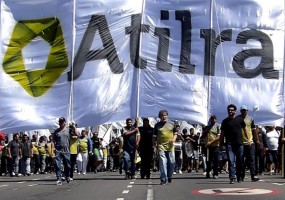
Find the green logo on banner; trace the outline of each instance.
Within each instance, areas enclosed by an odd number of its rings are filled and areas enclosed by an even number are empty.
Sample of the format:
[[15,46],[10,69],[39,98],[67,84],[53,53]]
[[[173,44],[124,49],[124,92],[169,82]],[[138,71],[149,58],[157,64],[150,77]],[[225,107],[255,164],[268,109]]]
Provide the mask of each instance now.
[[[61,27],[59,20],[55,18],[49,18],[45,19],[27,20],[20,21],[15,25],[3,62],[3,68],[5,72],[9,75],[16,81],[25,89],[27,93],[34,97],[38,97],[42,95],[48,91],[53,85],[67,67],[68,65],[68,57]],[[24,62],[22,53],[22,49],[34,39],[38,36],[42,38],[51,46],[50,51],[45,69],[33,70],[26,70]]]

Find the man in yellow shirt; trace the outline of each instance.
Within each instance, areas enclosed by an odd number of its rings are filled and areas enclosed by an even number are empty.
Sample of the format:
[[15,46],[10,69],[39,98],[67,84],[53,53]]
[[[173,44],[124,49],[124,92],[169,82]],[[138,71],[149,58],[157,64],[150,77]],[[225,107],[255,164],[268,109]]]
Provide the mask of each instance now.
[[92,144],[91,140],[87,137],[87,132],[84,130],[82,130],[81,135],[78,140],[79,152],[78,150],[77,161],[78,173],[82,173],[84,176],[86,173],[86,171],[88,159],[88,154],[91,154],[92,152]]
[[256,128],[254,121],[252,117],[248,115],[248,109],[246,105],[242,105],[240,109],[240,115],[244,120],[250,143],[249,144],[245,134],[243,130],[242,134],[244,147],[243,157],[245,158],[245,163],[244,161],[241,173],[241,177],[240,181],[244,181],[246,164],[248,164],[250,172],[252,182],[260,181],[258,180],[260,179],[256,176],[255,165],[255,145],[253,141],[254,138],[257,144],[258,142],[259,144],[259,140],[257,135]]
[[170,184],[172,181],[172,176],[175,162],[174,145],[173,143],[176,141],[177,133],[176,125],[172,122],[168,120],[168,111],[162,109],[159,113],[160,122],[156,123],[155,128],[154,126],[153,143],[154,148],[157,148],[159,159],[159,165],[161,185],[165,185],[167,180]]
[[219,149],[220,129],[219,125],[216,122],[216,116],[214,115],[213,114],[210,118],[210,124],[204,129],[202,137],[206,137],[207,153],[207,161],[206,178],[210,178],[210,172],[213,168],[213,175],[214,179],[217,179],[218,177],[218,172],[219,156],[220,152]]

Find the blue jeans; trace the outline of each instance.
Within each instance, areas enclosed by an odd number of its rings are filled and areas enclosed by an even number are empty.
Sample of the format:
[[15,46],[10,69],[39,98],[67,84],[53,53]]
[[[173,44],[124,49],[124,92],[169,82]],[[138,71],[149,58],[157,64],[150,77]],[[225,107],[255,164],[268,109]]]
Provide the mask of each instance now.
[[10,160],[10,173],[12,176],[13,171],[16,175],[17,174],[19,173],[19,165],[20,157],[18,156],[12,156],[12,158]]
[[175,155],[174,151],[159,151],[159,162],[160,176],[160,180],[164,182],[168,179],[169,181],[172,177],[172,176],[175,164]]
[[[243,163],[243,157],[244,145],[242,144],[226,144],[226,148],[229,164],[229,178],[231,179],[235,178],[235,174],[238,180],[241,178],[241,174]],[[235,168],[236,165],[236,170]]]
[[[135,151],[124,151],[123,154],[124,170],[127,176],[129,174],[131,175],[135,175],[136,164],[135,161]],[[129,166],[129,162],[130,164],[130,169]]]
[[70,171],[71,167],[70,160],[70,153],[57,152],[56,150],[55,158],[55,162],[56,172],[57,180],[61,180],[62,174],[62,161],[63,163],[65,175],[65,177],[70,177]]

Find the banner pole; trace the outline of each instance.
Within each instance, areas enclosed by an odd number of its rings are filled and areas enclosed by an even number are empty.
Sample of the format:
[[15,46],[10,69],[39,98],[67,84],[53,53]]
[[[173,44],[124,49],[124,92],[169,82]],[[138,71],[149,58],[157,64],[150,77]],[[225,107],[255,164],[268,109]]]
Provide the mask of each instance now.
[[75,53],[75,48],[76,32],[76,28],[75,30],[76,22],[75,24],[76,18],[76,0],[73,0],[73,10],[72,21],[73,19],[72,26],[72,46],[71,63],[71,76],[70,87],[70,91],[69,106],[68,115],[67,119],[73,121],[73,109],[74,91],[73,70],[74,72],[73,68]]
[[[282,171],[280,172],[283,174],[281,174],[285,179],[285,173],[284,172],[285,168],[284,163],[285,154],[284,149],[284,144],[282,141],[281,145],[282,145],[281,153],[282,151],[281,163],[282,167],[281,168]],[[281,138],[284,138],[284,129],[285,125],[281,130]]]

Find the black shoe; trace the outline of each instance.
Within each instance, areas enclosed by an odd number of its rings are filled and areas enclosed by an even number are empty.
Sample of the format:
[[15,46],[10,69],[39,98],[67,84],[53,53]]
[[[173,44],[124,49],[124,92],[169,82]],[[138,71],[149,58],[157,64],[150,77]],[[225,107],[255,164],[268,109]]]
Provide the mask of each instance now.
[[160,185],[166,185],[166,181],[161,181]]
[[237,178],[237,182],[240,183],[240,182],[244,182],[244,178]]
[[171,183],[172,182],[172,178],[168,178],[168,183]]
[[119,174],[122,174],[122,168],[120,166],[119,170]]
[[150,175],[146,175],[146,179],[150,179]]
[[210,179],[210,174],[208,172],[206,175],[207,180],[209,177]]
[[70,183],[70,177],[67,177],[66,180],[67,183]]
[[253,179],[252,177],[252,182],[256,182],[260,180],[259,178],[255,177]]
[[235,178],[231,178],[230,180],[230,184],[234,184],[235,182]]

